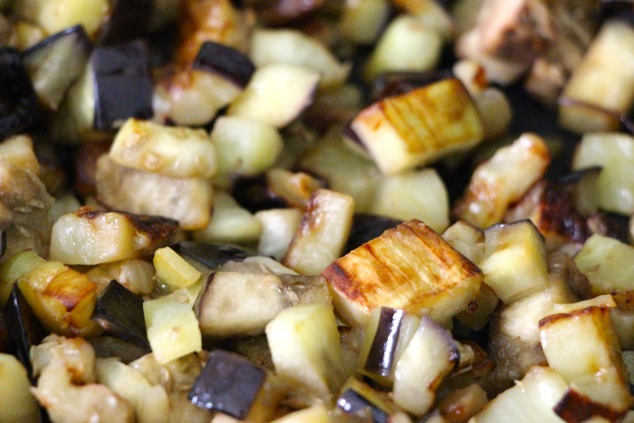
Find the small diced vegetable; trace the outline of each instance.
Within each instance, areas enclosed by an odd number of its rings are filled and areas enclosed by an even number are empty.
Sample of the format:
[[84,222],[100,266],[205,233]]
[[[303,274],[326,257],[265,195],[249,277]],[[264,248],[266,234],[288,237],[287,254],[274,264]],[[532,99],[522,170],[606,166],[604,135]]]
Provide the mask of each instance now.
[[423,316],[418,328],[405,348],[401,356],[397,361],[394,373],[394,387],[393,391],[395,403],[412,414],[421,415],[427,412],[433,404],[437,392],[445,378],[449,375],[459,361],[459,355],[457,346],[450,333],[432,320],[427,316]]
[[17,285],[27,301],[42,324],[54,333],[67,336],[87,336],[99,333],[100,329],[96,322],[90,320],[95,306],[97,289],[97,285],[85,275],[67,267],[60,262],[50,261],[36,266],[31,270],[21,275],[17,281]]
[[213,200],[213,188],[210,180],[203,178],[175,178],[155,173],[136,170],[118,165],[105,154],[98,160],[96,173],[97,189],[97,198],[106,205],[119,210],[124,210],[131,213],[161,216],[177,220],[183,229],[191,230],[204,228],[209,221]]
[[527,192],[531,185],[542,177],[550,161],[550,153],[544,141],[538,136],[531,134],[523,134],[511,145],[497,150],[493,157],[478,166],[474,173],[464,196],[454,207],[454,213],[457,217],[483,229],[500,221],[510,204],[519,199]]
[[169,295],[143,302],[143,308],[147,330],[147,336],[154,356],[159,364],[164,364],[193,352],[202,351],[202,339],[199,325],[193,310],[190,297],[180,290]]
[[634,213],[634,156],[634,138],[630,135],[619,133],[590,133],[583,136],[573,159],[573,168],[577,170],[596,166],[600,166],[601,170],[596,181],[597,205],[602,209],[627,215]]
[[555,408],[555,412],[567,421],[573,416],[583,421],[596,415],[602,415],[611,419],[617,419],[626,413],[633,401],[629,388],[627,371],[623,363],[618,338],[610,319],[610,307],[592,306],[567,312],[555,310],[556,314],[546,317],[539,322],[541,344],[550,367],[557,371],[570,386]]
[[433,69],[439,60],[443,42],[441,34],[435,29],[413,15],[404,14],[397,17],[391,21],[379,39],[364,70],[364,76],[368,81],[384,72],[393,71],[425,71]]
[[282,261],[283,264],[302,274],[318,274],[341,254],[351,228],[354,206],[354,201],[350,196],[326,189],[317,189],[311,196],[299,227]]
[[214,202],[212,214],[208,224],[206,228],[192,231],[193,240],[203,243],[223,242],[227,243],[248,244],[258,240],[262,229],[260,221],[250,212],[246,209],[240,206],[234,198],[227,192],[217,189],[214,193]]
[[242,356],[224,350],[216,349],[211,352],[206,364],[189,393],[189,397],[194,405],[205,409],[217,411],[234,417],[242,421],[261,423],[269,421],[283,392],[275,387],[275,382],[272,376],[265,370],[255,365]]
[[164,247],[157,250],[154,254],[153,263],[155,267],[157,278],[164,283],[173,288],[188,288],[200,279],[201,273],[186,261],[170,247]]
[[177,232],[177,225],[175,221],[155,216],[140,216],[123,212],[108,212],[85,207],[76,212],[62,215],[53,226],[50,252],[51,258],[69,264],[78,264],[87,265],[113,262],[152,254],[154,250],[170,242]]
[[301,304],[282,311],[266,326],[266,334],[277,376],[292,386],[291,399],[295,403],[307,405],[322,401],[331,405],[335,396],[348,376],[343,364],[342,354],[335,316],[330,306],[325,304]]
[[[282,280],[274,274],[219,271],[210,276],[202,294],[196,304],[196,312],[202,335],[209,337],[232,337],[261,334],[266,326],[280,311],[289,306],[289,301],[285,298]],[[235,295],[240,292],[239,298]]]
[[229,106],[228,115],[254,119],[268,124],[278,128],[285,126],[298,116],[303,110],[311,104],[320,78],[319,73],[302,66],[282,64],[270,64],[257,69],[244,92]]
[[127,120],[118,132],[110,149],[109,155],[112,160],[122,166],[140,170],[159,173],[168,176],[180,178],[211,178],[216,172],[216,155],[214,146],[209,137],[204,130],[197,130],[186,127],[169,127],[156,124],[152,122],[132,118]]
[[253,35],[250,56],[257,67],[273,64],[284,64],[300,66],[316,71],[321,75],[320,82],[320,87],[330,89],[342,84],[347,77],[350,69],[349,65],[340,64],[337,59],[324,44],[296,30],[284,29],[279,30],[265,29],[257,29]]
[[333,291],[334,302],[338,315],[349,324],[364,327],[373,308],[380,306],[388,306],[403,309],[419,316],[425,308],[430,308],[432,316],[440,322],[467,308],[468,304],[477,296],[482,279],[482,273],[476,266],[461,255],[425,224],[416,220],[411,220],[385,232],[381,235],[333,262],[323,273]]
[[408,92],[399,96],[385,98],[361,111],[352,121],[351,128],[356,136],[368,151],[379,168],[385,174],[393,174],[425,164],[449,153],[474,147],[484,138],[484,132],[482,123],[474,104],[463,84],[458,79],[450,78]]
[[568,388],[567,384],[557,372],[549,367],[532,367],[524,378],[516,382],[515,386],[503,392],[490,402],[482,411],[478,413],[470,420],[474,423],[496,423],[507,421],[527,423],[537,421],[547,423],[561,423],[561,419],[554,413],[553,408],[564,394]]
[[484,276],[484,281],[504,303],[509,303],[546,288],[548,281],[548,270],[546,250],[543,237],[531,221],[525,220],[509,224],[503,224],[492,226],[485,231],[485,247],[484,254],[479,264]]

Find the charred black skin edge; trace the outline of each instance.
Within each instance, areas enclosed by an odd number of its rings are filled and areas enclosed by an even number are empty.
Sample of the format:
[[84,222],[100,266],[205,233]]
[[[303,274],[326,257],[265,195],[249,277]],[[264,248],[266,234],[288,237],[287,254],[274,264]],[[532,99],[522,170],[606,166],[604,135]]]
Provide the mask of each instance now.
[[403,310],[386,307],[382,307],[380,313],[377,329],[365,364],[364,369],[375,374],[386,376],[390,375],[394,362],[394,354],[396,350],[399,336],[401,323],[404,315]]
[[0,140],[25,131],[33,125],[40,117],[37,98],[28,75],[25,69],[19,52],[15,48],[5,47],[0,49]]
[[140,297],[129,290],[115,280],[112,280],[97,301],[93,314],[92,319],[96,321],[108,332],[114,336],[124,340],[149,349],[149,344],[146,334],[147,331],[144,318],[143,309],[143,301]]
[[100,130],[110,130],[115,129],[116,125],[129,118],[149,119],[153,114],[152,104],[153,88],[149,70],[149,56],[146,44],[140,40],[112,45],[96,47],[91,57],[91,61],[94,77],[95,111],[94,128]]
[[337,407],[346,413],[351,415],[365,413],[369,410],[372,417],[371,421],[377,423],[389,423],[389,415],[383,410],[377,407],[370,401],[354,390],[352,389],[346,389],[337,400]]
[[344,249],[345,254],[357,248],[363,244],[381,235],[385,230],[393,228],[403,222],[400,220],[388,217],[364,213],[354,213],[353,221],[347,243]]
[[215,269],[223,265],[229,261],[242,261],[246,258],[254,254],[242,247],[221,243],[200,243],[192,241],[183,241],[171,247],[178,253],[191,258],[201,263],[211,269]]
[[245,87],[248,83],[255,70],[255,67],[249,58],[237,50],[222,44],[207,41],[202,44],[193,64],[194,69],[217,73],[229,79],[239,86]]
[[14,285],[4,310],[4,315],[14,355],[20,360],[27,370],[28,375],[32,382],[34,382],[33,374],[30,359],[30,351],[31,347],[39,344],[48,333],[38,320],[17,285]]
[[52,35],[46,38],[40,42],[30,47],[22,53],[22,57],[26,60],[31,55],[40,50],[48,47],[60,39],[74,34],[78,40],[77,44],[82,48],[84,52],[90,52],[92,49],[92,44],[82,25],[77,25],[68,28],[62,31]]
[[[14,285],[4,310],[4,318],[7,328],[11,351],[25,367],[31,384],[35,385],[35,379],[30,360],[30,347],[40,344],[44,337],[49,334],[40,323],[22,294],[17,285]],[[48,414],[44,408],[38,405],[38,421],[41,423],[49,423],[50,421]]]
[[205,366],[195,382],[188,396],[194,405],[209,410],[214,410],[227,414],[240,420],[246,419],[260,390],[265,382],[266,376],[266,371],[255,365],[246,358],[234,353],[218,349],[211,352]]
[[112,3],[112,11],[108,20],[102,29],[99,39],[101,45],[112,44],[140,37],[146,34],[148,29],[148,25],[153,12],[154,0],[114,0]]

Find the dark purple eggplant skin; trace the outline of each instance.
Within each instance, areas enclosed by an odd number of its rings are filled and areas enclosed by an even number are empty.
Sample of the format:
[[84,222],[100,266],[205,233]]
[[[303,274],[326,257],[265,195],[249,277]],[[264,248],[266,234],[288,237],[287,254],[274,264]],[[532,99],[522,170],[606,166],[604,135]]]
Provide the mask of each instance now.
[[229,261],[241,261],[250,256],[254,255],[254,253],[242,247],[223,243],[201,243],[193,241],[183,241],[172,246],[177,253],[195,260],[213,270],[223,265]]
[[602,22],[611,19],[616,19],[627,23],[630,25],[634,25],[634,3],[630,0],[600,0],[599,5],[599,17]]
[[404,310],[387,307],[381,307],[377,329],[370,349],[364,367],[366,371],[382,376],[386,376],[390,375],[394,364],[394,356],[397,345],[402,321],[404,314]]
[[33,312],[17,285],[14,285],[4,310],[4,316],[8,331],[12,353],[17,357],[27,370],[28,376],[33,384],[34,380],[30,358],[30,347],[40,344],[43,339],[48,333],[41,324]]
[[113,0],[111,3],[111,13],[109,18],[101,30],[99,38],[99,43],[104,45],[113,44],[140,37],[144,35],[148,32],[148,27],[153,10],[154,0]]
[[90,61],[94,77],[95,105],[95,111],[94,128],[100,130],[112,130],[123,121],[129,118],[150,119],[153,115],[152,103],[153,87],[149,69],[149,53],[145,42],[138,40],[129,42],[97,47],[93,52]]
[[247,85],[255,70],[255,67],[249,58],[239,51],[228,46],[210,41],[207,41],[202,44],[193,64],[193,68],[216,73],[225,77],[239,86],[244,87]]
[[337,407],[347,414],[356,415],[361,414],[363,415],[369,411],[372,418],[371,421],[375,423],[389,423],[389,415],[383,410],[379,408],[359,393],[353,389],[346,389],[339,397],[337,400]]
[[149,343],[146,334],[147,330],[144,317],[143,308],[143,299],[129,290],[115,280],[112,280],[98,299],[92,317],[93,320],[97,321],[102,328],[112,335],[145,348],[149,349]]
[[69,36],[75,36],[77,39],[77,45],[82,48],[84,53],[89,53],[92,49],[92,44],[82,25],[75,25],[48,37],[36,44],[30,47],[23,52],[22,53],[22,57],[26,60],[30,56],[38,52],[43,49],[47,48],[61,38]]
[[0,313],[0,353],[11,353],[11,340],[9,334],[5,316],[4,313]]
[[5,47],[0,49],[0,140],[25,131],[40,119],[40,111],[38,107],[38,101],[29,77],[25,69],[20,53],[15,48]]
[[265,370],[257,366],[244,357],[240,355],[220,349],[216,349],[211,352],[205,366],[195,382],[189,393],[189,398],[193,404],[199,407],[224,413],[241,420],[246,419],[260,390],[263,386],[267,375]]
[[403,222],[400,220],[388,217],[364,213],[355,213],[349,236],[344,251],[346,253],[355,249],[365,243],[381,235],[385,230],[393,228]]

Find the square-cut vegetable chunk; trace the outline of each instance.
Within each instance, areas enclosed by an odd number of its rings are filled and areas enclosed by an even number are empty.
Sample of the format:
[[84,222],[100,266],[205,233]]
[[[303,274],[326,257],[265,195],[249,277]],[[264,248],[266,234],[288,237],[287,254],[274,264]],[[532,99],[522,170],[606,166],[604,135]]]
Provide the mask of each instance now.
[[463,84],[456,78],[442,80],[399,96],[387,98],[368,107],[362,111],[352,120],[351,127],[352,131],[368,151],[380,169],[385,174],[394,174],[429,162],[448,153],[473,147],[484,138],[484,130],[476,108]]
[[402,308],[409,312],[419,315],[430,308],[432,317],[437,320],[448,318],[465,309],[478,293],[483,276],[481,270],[455,250],[422,221],[411,220],[385,232],[380,236],[366,243],[335,261],[324,270],[323,274],[332,289],[335,308],[340,317],[349,324],[364,326],[372,310],[379,306]]

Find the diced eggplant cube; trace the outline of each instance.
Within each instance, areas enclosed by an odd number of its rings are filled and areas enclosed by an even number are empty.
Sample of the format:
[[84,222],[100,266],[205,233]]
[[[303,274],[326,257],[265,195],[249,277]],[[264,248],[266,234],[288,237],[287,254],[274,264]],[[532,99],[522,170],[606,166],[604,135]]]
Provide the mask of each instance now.
[[146,334],[147,329],[145,323],[143,309],[143,301],[140,297],[129,290],[115,280],[112,280],[97,301],[92,319],[97,321],[105,330],[113,335],[122,339],[144,347],[149,347],[149,345]]
[[80,76],[84,70],[92,49],[92,45],[82,25],[77,25],[50,36],[23,53],[24,65],[30,77],[35,91],[41,103],[52,110],[57,110],[65,95],[72,85]]
[[39,114],[36,96],[18,51],[12,48],[5,47],[0,49],[0,140],[23,131],[31,126],[37,119]]
[[113,0],[111,3],[111,12],[107,21],[100,31],[100,44],[111,44],[128,40],[144,35],[147,32],[150,21],[148,15],[152,16],[154,0]]
[[255,70],[255,67],[249,58],[239,51],[228,46],[210,41],[207,41],[202,44],[193,64],[193,68],[217,73],[226,77],[241,87],[246,87],[251,77]]
[[207,363],[189,393],[189,397],[193,404],[199,407],[224,413],[241,420],[246,419],[257,397],[265,382],[267,374],[265,370],[253,364],[247,359],[237,354],[221,350],[215,350],[210,353]]
[[109,46],[101,46],[95,49],[91,58],[91,63],[94,75],[95,105],[95,118],[94,125],[95,129],[106,130],[113,129],[119,124],[131,117],[142,119],[152,118],[153,112],[152,106],[153,86],[149,71],[149,56],[146,45],[141,40]]

